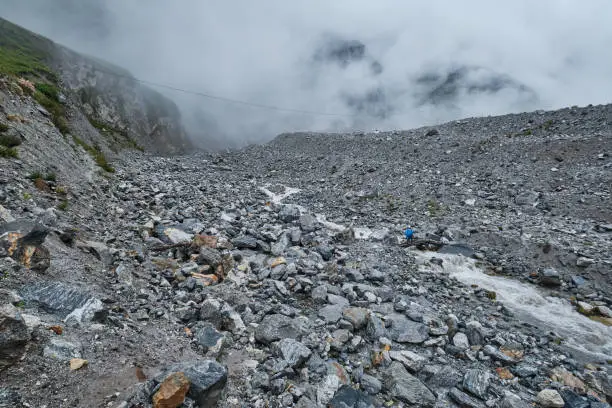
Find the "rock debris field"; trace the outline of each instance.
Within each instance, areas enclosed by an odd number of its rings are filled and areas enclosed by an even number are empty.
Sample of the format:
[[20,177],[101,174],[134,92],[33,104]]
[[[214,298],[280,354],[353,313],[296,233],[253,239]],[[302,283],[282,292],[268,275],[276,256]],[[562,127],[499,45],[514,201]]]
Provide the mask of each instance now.
[[[270,143],[229,153],[162,157],[124,150],[113,162],[115,173],[59,174],[53,177],[29,177],[39,163],[21,159],[0,159],[0,408],[114,407],[302,407],[365,408],[376,407],[609,407],[612,400],[612,106],[591,107],[463,120],[416,130],[372,133],[280,135]],[[412,242],[401,237],[408,226],[416,232]]]

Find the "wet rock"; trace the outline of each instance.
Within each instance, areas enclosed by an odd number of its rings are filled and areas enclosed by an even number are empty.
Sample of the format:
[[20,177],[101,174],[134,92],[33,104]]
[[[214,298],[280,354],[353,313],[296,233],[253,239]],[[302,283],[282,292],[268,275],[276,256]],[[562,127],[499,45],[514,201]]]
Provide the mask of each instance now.
[[10,303],[0,304],[0,372],[15,363],[21,357],[25,350],[27,344],[30,339],[30,332],[25,322],[17,309]]
[[377,378],[367,374],[363,374],[360,379],[361,390],[362,389],[367,393],[371,395],[375,395],[381,392],[382,386],[382,382]]
[[463,387],[466,391],[475,396],[481,399],[485,400],[487,396],[487,392],[491,379],[491,375],[487,371],[476,369],[471,369],[466,372],[463,382]]
[[374,402],[372,400],[368,395],[347,385],[343,385],[338,390],[327,406],[330,408],[375,408]]
[[303,365],[307,361],[311,354],[311,350],[303,344],[291,338],[284,338],[278,342],[275,346],[276,351],[290,367],[294,368]]
[[153,408],[177,408],[183,403],[190,387],[190,382],[183,372],[171,373],[163,382],[162,382],[158,391],[153,395]]
[[74,358],[80,358],[82,357],[80,344],[72,343],[59,338],[52,338],[48,344],[44,347],[43,354],[45,357],[68,361]]
[[269,344],[276,341],[287,338],[294,339],[301,337],[302,333],[301,328],[295,320],[289,317],[280,314],[266,315],[255,331],[255,339],[259,342],[265,344]]
[[412,321],[402,315],[392,315],[389,319],[391,323],[390,333],[392,340],[402,343],[421,344],[429,338],[429,331],[426,325]]
[[551,389],[544,389],[538,393],[536,398],[539,405],[545,408],[563,408],[565,405],[565,403],[558,391]]
[[541,285],[546,286],[561,286],[561,279],[560,275],[558,271],[552,268],[546,268],[541,272],[539,281]]
[[467,394],[461,391],[456,388],[452,388],[449,392],[449,396],[459,407],[478,408],[483,408],[486,406],[481,402]]
[[221,395],[227,381],[227,369],[216,361],[208,360],[191,363],[182,363],[172,366],[156,379],[157,383],[165,379],[171,373],[183,372],[191,383],[187,396],[195,401],[196,405],[202,408],[212,408],[216,407]]
[[435,403],[436,399],[432,393],[421,381],[409,374],[401,363],[394,361],[384,373],[384,387],[392,397],[396,398],[401,401],[421,407],[433,407]]

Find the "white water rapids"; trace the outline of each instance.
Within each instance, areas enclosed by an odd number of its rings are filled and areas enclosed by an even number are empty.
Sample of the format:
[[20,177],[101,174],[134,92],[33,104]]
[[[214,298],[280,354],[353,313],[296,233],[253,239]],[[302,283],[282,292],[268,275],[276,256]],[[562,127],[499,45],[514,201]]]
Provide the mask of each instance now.
[[[580,353],[605,360],[612,360],[612,327],[608,327],[603,324],[592,320],[578,313],[568,300],[544,295],[537,287],[503,277],[486,275],[476,264],[474,260],[460,255],[455,255],[432,252],[422,252],[414,251],[418,261],[424,270],[444,272],[468,286],[477,285],[488,290],[495,291],[497,300],[500,301],[522,321],[541,327],[543,333],[552,331],[564,339],[564,345]],[[442,267],[427,262],[433,257],[443,260]]]
[[[515,314],[519,320],[541,327],[543,334],[552,331],[564,339],[563,345],[589,358],[612,360],[612,328],[583,316],[565,299],[547,296],[534,286],[503,277],[486,275],[481,268],[477,267],[474,260],[461,255],[413,251],[422,269],[434,273],[447,273],[469,287],[475,285],[495,292],[497,301],[503,302],[504,306]],[[285,187],[284,193],[273,193],[266,187],[259,188],[276,204],[281,204],[284,199],[301,191],[296,188]],[[323,214],[314,214],[318,221],[329,230],[344,231],[344,226],[327,221]],[[354,227],[355,238],[367,240],[376,233],[365,227]],[[443,260],[442,266],[428,262],[434,257]],[[303,213],[307,210],[303,207],[298,206]]]

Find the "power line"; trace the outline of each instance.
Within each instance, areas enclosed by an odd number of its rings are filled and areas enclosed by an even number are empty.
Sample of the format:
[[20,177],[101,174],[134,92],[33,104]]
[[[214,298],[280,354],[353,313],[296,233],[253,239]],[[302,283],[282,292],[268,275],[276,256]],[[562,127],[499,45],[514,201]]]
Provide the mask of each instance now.
[[284,108],[276,106],[256,103],[218,96],[207,93],[188,90],[169,85],[136,78],[130,75],[125,75],[94,67],[94,70],[118,77],[129,79],[139,83],[166,89],[174,91],[198,96],[220,101],[258,108],[284,112],[289,112],[296,113],[319,116],[350,117],[356,117],[357,115],[304,110],[289,108]]

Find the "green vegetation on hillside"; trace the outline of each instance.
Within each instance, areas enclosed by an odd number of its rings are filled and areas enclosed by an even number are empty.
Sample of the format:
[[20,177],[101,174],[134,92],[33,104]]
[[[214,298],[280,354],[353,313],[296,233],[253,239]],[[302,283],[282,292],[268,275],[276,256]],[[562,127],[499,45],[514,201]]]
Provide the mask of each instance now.
[[115,169],[109,164],[106,157],[103,152],[99,146],[92,146],[88,144],[84,141],[76,136],[73,136],[73,140],[79,145],[85,149],[92,157],[95,161],[98,166],[107,172],[114,173]]
[[57,83],[57,76],[47,65],[51,60],[53,51],[55,46],[53,42],[47,39],[0,18],[0,72],[8,75],[24,77],[31,79],[53,82]]

